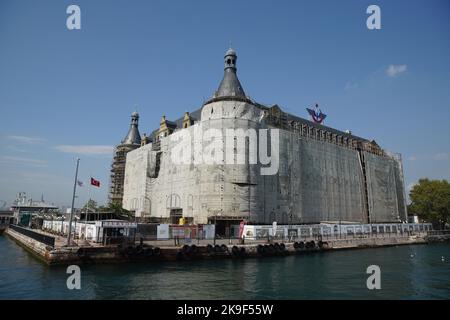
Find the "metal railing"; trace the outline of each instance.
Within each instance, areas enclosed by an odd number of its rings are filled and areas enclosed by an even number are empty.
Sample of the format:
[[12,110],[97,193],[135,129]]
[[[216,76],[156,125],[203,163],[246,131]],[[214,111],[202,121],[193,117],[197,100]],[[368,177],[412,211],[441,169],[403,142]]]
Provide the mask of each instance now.
[[428,231],[428,235],[430,236],[437,235],[450,235],[450,230],[434,230],[432,231]]
[[55,238],[41,233],[39,233],[30,229],[11,224],[9,227],[10,228],[15,231],[33,239],[49,246],[54,247],[55,245]]
[[344,233],[340,234],[322,235],[318,234],[282,236],[256,235],[252,237],[223,236],[217,235],[215,239],[211,237],[205,238],[200,234],[196,237],[170,237],[162,239],[157,239],[156,235],[143,235],[137,234],[136,239],[136,243],[143,242],[150,244],[161,246],[181,246],[185,244],[207,245],[208,244],[225,244],[229,245],[244,244],[272,243],[277,242],[289,243],[315,241],[338,241],[370,239],[374,239],[407,238],[413,236],[421,236],[423,237],[430,233],[430,231],[411,231],[396,232],[372,233],[354,233],[350,234]]

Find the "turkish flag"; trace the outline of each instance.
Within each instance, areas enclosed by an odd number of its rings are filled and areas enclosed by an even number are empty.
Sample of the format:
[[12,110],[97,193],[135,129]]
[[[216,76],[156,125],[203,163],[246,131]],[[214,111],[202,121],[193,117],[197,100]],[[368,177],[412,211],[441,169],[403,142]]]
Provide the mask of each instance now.
[[100,187],[100,181],[95,179],[91,177],[91,185],[98,187]]

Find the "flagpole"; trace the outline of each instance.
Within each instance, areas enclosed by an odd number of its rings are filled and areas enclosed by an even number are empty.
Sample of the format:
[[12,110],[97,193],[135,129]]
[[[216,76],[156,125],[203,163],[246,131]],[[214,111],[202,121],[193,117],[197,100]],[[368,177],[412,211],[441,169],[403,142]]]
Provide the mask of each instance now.
[[87,225],[89,209],[89,205],[91,198],[91,182],[89,178],[88,200],[86,213],[85,220],[85,241],[87,241]]
[[76,168],[75,179],[74,184],[72,201],[71,208],[69,223],[68,236],[67,241],[67,245],[69,246],[71,242],[72,223],[74,208],[74,204],[76,192],[77,181],[80,158],[77,158],[77,163]]

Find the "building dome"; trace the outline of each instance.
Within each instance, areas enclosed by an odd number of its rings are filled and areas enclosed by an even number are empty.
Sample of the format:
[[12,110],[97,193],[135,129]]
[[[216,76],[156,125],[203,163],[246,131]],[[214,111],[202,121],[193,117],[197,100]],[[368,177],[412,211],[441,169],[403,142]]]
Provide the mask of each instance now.
[[236,51],[234,49],[230,48],[229,48],[226,53],[225,56],[227,56],[231,55],[236,56]]

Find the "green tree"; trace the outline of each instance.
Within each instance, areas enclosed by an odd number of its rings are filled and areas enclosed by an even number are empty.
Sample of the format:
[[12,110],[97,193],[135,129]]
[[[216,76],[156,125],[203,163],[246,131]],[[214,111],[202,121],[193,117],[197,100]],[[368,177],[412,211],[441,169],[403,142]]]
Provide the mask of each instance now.
[[411,189],[410,194],[411,204],[408,208],[410,213],[418,215],[421,219],[438,224],[440,228],[444,229],[446,225],[450,220],[450,183],[446,180],[430,180],[426,178],[424,179],[420,179],[418,183]]
[[88,208],[90,212],[91,211],[96,211],[98,209],[97,204],[97,202],[92,199],[89,199],[83,207],[83,209],[84,209]]
[[121,204],[114,202],[110,203],[107,206],[103,207],[100,208],[100,211],[105,212],[114,213],[115,215],[124,217],[128,219],[130,219],[133,217],[133,213],[125,209],[123,209]]

